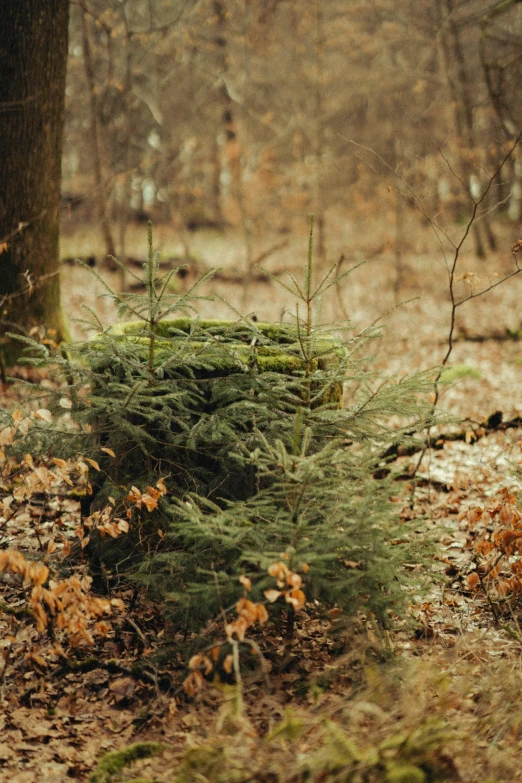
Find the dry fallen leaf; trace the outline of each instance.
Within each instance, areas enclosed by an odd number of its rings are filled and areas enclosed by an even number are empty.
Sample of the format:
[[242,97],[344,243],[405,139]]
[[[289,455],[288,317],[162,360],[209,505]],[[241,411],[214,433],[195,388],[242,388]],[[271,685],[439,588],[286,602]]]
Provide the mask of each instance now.
[[247,591],[250,591],[252,586],[251,581],[247,576],[241,575],[239,578],[239,582],[244,586]]
[[297,589],[285,594],[285,600],[293,606],[296,612],[300,610],[304,605],[306,601],[306,596],[302,590]]
[[204,682],[204,678],[199,670],[192,670],[184,681],[182,685],[183,689],[189,696],[193,697],[202,687]]
[[120,677],[110,683],[109,690],[113,695],[117,704],[132,697],[136,687],[135,681],[129,677]]
[[52,421],[52,415],[50,411],[46,409],[38,409],[38,410],[34,412],[34,417],[49,423]]

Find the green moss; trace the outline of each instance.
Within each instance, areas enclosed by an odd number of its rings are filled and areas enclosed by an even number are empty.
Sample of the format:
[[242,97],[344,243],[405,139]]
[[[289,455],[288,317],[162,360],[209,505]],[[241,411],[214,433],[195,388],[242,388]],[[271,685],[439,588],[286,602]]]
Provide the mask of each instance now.
[[235,753],[225,745],[210,745],[192,748],[187,751],[182,765],[174,779],[174,783],[196,783],[200,781],[211,781],[215,783],[245,783],[252,780],[242,758],[236,758]]
[[467,378],[480,379],[481,377],[480,371],[476,368],[472,366],[464,364],[458,364],[443,370],[440,380],[444,383],[453,383],[459,379],[467,377]]
[[[220,319],[196,319],[185,317],[186,318],[166,319],[160,322],[156,328],[157,336],[166,338],[174,336],[180,333],[190,334],[197,331],[199,338],[203,332],[208,332],[209,337],[229,337],[233,334],[236,338],[242,331],[246,336],[251,335],[253,327],[266,337],[279,343],[295,343],[297,334],[294,326],[283,324],[257,322],[250,325],[238,323]],[[142,321],[131,321],[118,324],[111,329],[112,334],[120,334],[141,333],[146,327],[146,323]]]
[[89,778],[89,783],[111,783],[112,777],[136,760],[150,757],[161,752],[162,747],[159,743],[151,742],[141,742],[129,746],[120,750],[111,752],[103,756],[96,768],[91,774]]
[[129,783],[154,783],[154,780],[151,778],[132,778],[132,780],[129,780]]
[[390,764],[386,772],[385,783],[425,783],[426,779],[426,776],[422,769],[416,766],[407,764]]
[[[155,338],[154,366],[159,366],[175,351],[190,353],[211,360],[211,365],[201,372],[200,378],[222,377],[243,372],[255,367],[261,372],[295,375],[303,374],[306,366],[296,328],[292,325],[272,323],[245,324],[215,319],[204,319],[179,318],[162,321],[157,326]],[[344,350],[343,344],[329,338],[317,337],[314,342],[314,356],[310,363],[310,372],[325,371],[337,365]],[[110,334],[138,346],[143,346],[143,360],[148,360],[149,341],[146,321],[132,321],[116,325],[110,330]],[[335,384],[326,393],[323,402],[340,402],[342,395],[341,384]],[[257,332],[259,336],[258,342],[252,346],[253,335]]]
[[152,779],[148,778],[143,778],[139,777],[141,778],[134,778],[127,783],[154,783],[156,782]]

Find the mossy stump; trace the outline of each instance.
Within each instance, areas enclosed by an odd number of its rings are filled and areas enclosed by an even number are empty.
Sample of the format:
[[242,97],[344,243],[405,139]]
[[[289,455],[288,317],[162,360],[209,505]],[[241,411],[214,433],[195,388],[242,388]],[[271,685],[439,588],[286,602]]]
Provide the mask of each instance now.
[[[202,493],[201,476],[208,487],[202,494],[212,494],[217,484],[228,497],[236,498],[250,492],[243,484],[243,477],[236,463],[229,480],[224,480],[218,464],[229,457],[222,449],[229,448],[235,436],[247,445],[255,428],[266,434],[276,418],[274,410],[270,411],[271,393],[279,406],[278,417],[294,413],[300,407],[337,406],[341,404],[342,383],[332,377],[332,370],[339,366],[344,346],[330,338],[317,337],[307,362],[303,355],[303,345],[296,328],[291,325],[180,318],[160,322],[152,333],[146,321],[128,322],[112,327],[103,339],[109,340],[113,350],[90,350],[89,360],[94,376],[94,394],[105,398],[115,409],[99,425],[103,446],[109,446],[119,455],[130,452],[128,446],[122,449],[118,439],[131,439],[133,427],[137,437],[144,436],[141,458],[136,453],[118,478],[120,482],[136,483],[145,470],[144,461],[165,473],[177,470],[179,487]],[[201,436],[207,427],[209,437]],[[97,347],[97,338],[90,346]]]
[[[107,334],[93,340],[85,353],[93,374],[93,386],[91,394],[106,401],[107,411],[95,423],[100,445],[115,452],[116,459],[102,456],[100,465],[111,481],[99,481],[92,496],[85,498],[84,514],[104,505],[121,487],[153,485],[160,476],[168,476],[169,491],[183,498],[193,492],[214,502],[243,500],[253,495],[259,488],[250,454],[258,443],[257,430],[270,439],[282,437],[282,426],[295,426],[288,423],[300,407],[340,406],[343,386],[331,371],[339,366],[345,346],[330,338],[318,337],[313,345],[312,358],[305,360],[297,329],[290,325],[179,318],[160,322],[152,333],[146,321],[127,322],[111,328]],[[159,520],[151,518],[150,523],[156,532]],[[111,547],[105,542],[103,547],[106,556]],[[118,539],[113,545],[119,550],[122,544]]]
[[[203,369],[196,375],[201,382],[217,378],[244,377],[248,369],[254,369],[259,373],[275,373],[288,376],[302,376],[305,371],[306,365],[297,329],[291,325],[263,322],[233,322],[215,319],[194,319],[186,317],[161,321],[155,328],[154,366],[158,366],[165,358],[166,354],[188,348],[195,355],[210,358],[214,366]],[[320,381],[314,381],[313,373],[330,369],[338,364],[344,346],[331,338],[322,337],[317,339],[309,367],[312,377],[311,383],[314,391],[320,388]],[[150,332],[145,321],[131,321],[116,325],[111,330],[112,336],[143,346],[143,355],[145,361],[150,341]],[[336,383],[328,386],[319,398],[315,397],[314,406],[329,403],[342,403],[342,384]]]
[[[103,398],[104,413],[93,422],[100,448],[107,447],[117,454],[115,458],[101,454],[99,481],[93,481],[93,495],[85,497],[81,511],[86,515],[102,507],[124,487],[154,485],[160,476],[167,477],[169,492],[183,499],[193,492],[218,504],[250,498],[260,488],[250,454],[260,442],[256,430],[270,439],[283,437],[283,426],[292,427],[297,409],[306,406],[306,393],[311,408],[341,405],[342,385],[335,377],[345,346],[319,336],[313,346],[313,358],[306,362],[296,328],[289,325],[180,318],[159,322],[153,336],[145,320],[119,324],[89,343],[84,353],[93,373],[91,397]],[[138,552],[138,544],[129,533],[123,540],[91,542],[91,575],[101,574],[99,556],[108,566],[127,557],[130,564]],[[141,542],[162,527],[161,514],[145,515],[140,526]]]

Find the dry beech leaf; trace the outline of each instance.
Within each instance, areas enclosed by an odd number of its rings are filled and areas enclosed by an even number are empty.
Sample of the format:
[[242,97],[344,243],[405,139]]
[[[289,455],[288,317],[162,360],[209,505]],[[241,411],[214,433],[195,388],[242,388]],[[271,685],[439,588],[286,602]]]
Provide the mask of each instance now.
[[37,652],[35,650],[34,652],[30,652],[27,656],[27,658],[33,661],[39,665],[40,667],[44,668],[46,667],[46,663],[42,656]]
[[52,416],[51,412],[47,409],[38,409],[38,410],[34,412],[34,417],[49,423],[52,421]]
[[14,427],[4,427],[0,432],[0,446],[6,445],[10,445],[13,443],[14,437],[16,431]]
[[236,609],[237,613],[245,619],[249,625],[253,624],[257,618],[257,605],[253,602],[245,598],[243,598],[238,601],[236,605]]
[[228,638],[232,638],[235,634],[239,641],[244,641],[245,635],[250,623],[248,621],[245,617],[240,617],[232,623],[227,624],[225,627],[225,632]]
[[121,677],[110,683],[109,690],[114,696],[117,703],[130,698],[133,694],[136,688],[136,685],[133,679],[129,677]]
[[302,584],[302,579],[300,575],[296,573],[292,572],[288,575],[287,580],[288,584],[290,585],[294,588],[300,588]]
[[273,577],[277,579],[277,583],[278,587],[284,587],[286,582],[287,575],[291,573],[289,569],[285,563],[280,561],[273,564],[267,569],[268,574]]
[[282,594],[282,592],[274,589],[269,589],[264,591],[264,594],[266,598],[269,602],[273,602],[277,600]]
[[107,447],[102,447],[101,450],[103,452],[114,458],[116,457],[116,455],[114,451],[111,448]]
[[251,581],[247,576],[241,575],[239,578],[239,582],[244,586],[247,591],[250,591],[252,586]]
[[200,654],[196,654],[191,657],[188,664],[188,668],[192,670],[193,669],[198,668],[204,656]]
[[203,686],[204,680],[203,676],[199,670],[192,670],[184,681],[182,685],[183,689],[187,695],[193,697],[201,688]]
[[233,669],[233,656],[234,655],[231,654],[227,655],[223,662],[223,667],[224,671],[228,674],[231,674]]
[[95,470],[100,471],[100,468],[98,462],[90,458],[85,458],[85,461],[91,465]]
[[142,495],[141,500],[146,507],[149,512],[151,512],[157,508],[158,504],[157,500],[147,493]]
[[297,589],[285,594],[285,600],[292,605],[296,612],[300,610],[304,605],[306,601],[306,596],[302,590]]
[[193,670],[196,669],[203,669],[205,674],[205,675],[209,675],[213,670],[213,666],[212,662],[207,655],[202,654],[199,654],[192,656],[189,662],[189,668]]
[[43,585],[47,580],[49,573],[48,567],[41,563],[32,563],[30,567],[29,576],[34,585]]
[[470,589],[474,588],[480,583],[480,579],[477,573],[473,571],[467,578],[468,585]]
[[62,397],[61,399],[60,397],[59,403],[60,407],[70,410],[72,407],[72,401],[66,397]]

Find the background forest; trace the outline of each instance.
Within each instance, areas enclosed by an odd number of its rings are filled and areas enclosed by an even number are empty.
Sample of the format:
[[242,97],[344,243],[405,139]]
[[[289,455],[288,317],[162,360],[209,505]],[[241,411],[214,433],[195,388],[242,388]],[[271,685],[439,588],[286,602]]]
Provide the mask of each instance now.
[[[520,3],[440,0],[423,4],[375,2],[271,2],[107,3],[72,4],[66,98],[66,131],[62,167],[62,259],[82,258],[102,262],[107,254],[145,260],[144,224],[150,217],[156,225],[156,241],[166,263],[188,263],[189,280],[213,267],[223,268],[212,285],[242,311],[278,321],[284,303],[255,265],[259,262],[275,274],[300,268],[309,213],[315,214],[316,263],[340,262],[343,271],[364,260],[366,268],[352,278],[348,300],[338,306],[334,317],[351,317],[359,327],[405,299],[421,295],[422,300],[397,315],[395,332],[405,333],[413,309],[424,322],[423,329],[446,329],[448,273],[457,245],[462,266],[456,273],[461,293],[490,282],[512,268],[508,250],[519,237],[522,202],[518,101]],[[486,331],[519,329],[518,314],[502,300],[500,320],[495,310]],[[72,271],[65,307],[74,312],[82,299],[83,275]],[[484,311],[469,308],[457,321],[464,331],[484,331]],[[222,305],[213,304],[205,312],[225,316]],[[251,282],[266,283],[253,294]]]
[[[336,222],[353,222],[377,206],[399,233],[405,212],[415,205],[427,218],[438,222],[463,220],[471,210],[470,198],[477,198],[519,133],[520,119],[516,92],[520,76],[518,45],[522,12],[518,3],[441,0],[410,3],[271,0],[265,3],[238,2],[106,2],[72,5],[67,84],[67,123],[63,161],[63,193],[72,214],[101,219],[106,253],[126,255],[126,224],[150,216],[180,231],[230,225],[241,230],[245,244],[245,272],[266,236],[301,229],[311,211],[315,214],[319,258],[333,251]],[[520,166],[514,153],[493,185],[475,231],[475,248],[480,257],[496,245],[492,217],[505,216],[517,226],[521,205]]]

